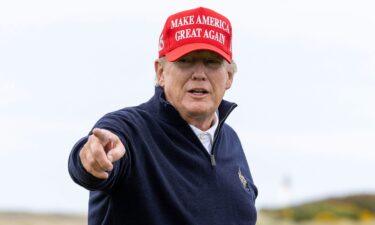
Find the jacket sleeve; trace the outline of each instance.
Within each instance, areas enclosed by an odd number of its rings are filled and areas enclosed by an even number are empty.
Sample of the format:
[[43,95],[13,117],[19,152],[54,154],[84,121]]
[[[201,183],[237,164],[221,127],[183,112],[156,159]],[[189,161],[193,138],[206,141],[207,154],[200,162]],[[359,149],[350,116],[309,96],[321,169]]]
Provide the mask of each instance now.
[[94,190],[109,191],[115,186],[118,181],[123,178],[128,171],[130,167],[129,152],[129,147],[121,129],[118,128],[122,126],[120,126],[118,121],[115,121],[115,118],[106,115],[106,116],[99,120],[94,127],[105,129],[110,131],[118,136],[125,147],[126,151],[125,156],[113,163],[113,170],[109,173],[109,177],[106,179],[101,179],[94,176],[87,172],[83,166],[79,156],[80,151],[88,139],[88,136],[81,138],[74,146],[70,154],[68,161],[68,170],[71,177],[74,182],[83,187],[89,190],[94,191]]

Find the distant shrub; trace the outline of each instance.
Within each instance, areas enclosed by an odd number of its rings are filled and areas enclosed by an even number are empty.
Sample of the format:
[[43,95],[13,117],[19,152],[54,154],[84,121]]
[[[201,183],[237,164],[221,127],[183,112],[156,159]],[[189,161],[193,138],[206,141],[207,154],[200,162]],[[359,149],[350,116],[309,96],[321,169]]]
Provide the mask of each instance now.
[[296,221],[305,221],[309,220],[322,221],[333,221],[341,219],[348,219],[356,221],[367,221],[375,219],[375,196],[369,195],[361,195],[357,196],[351,196],[343,198],[335,198],[318,201],[300,205],[288,208],[279,209],[275,209],[261,210],[265,213],[273,217],[281,219],[286,219]]
[[315,215],[314,219],[318,221],[333,221],[337,220],[337,218],[335,214],[331,212],[320,212]]
[[371,212],[367,210],[363,210],[360,214],[360,220],[363,221],[367,221],[374,220],[375,216],[374,213]]

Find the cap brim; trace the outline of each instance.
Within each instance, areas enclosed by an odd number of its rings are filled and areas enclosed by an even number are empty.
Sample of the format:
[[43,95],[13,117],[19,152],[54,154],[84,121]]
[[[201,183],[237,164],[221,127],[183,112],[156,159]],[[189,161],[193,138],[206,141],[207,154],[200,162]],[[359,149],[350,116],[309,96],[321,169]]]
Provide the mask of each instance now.
[[212,51],[218,54],[224,58],[228,63],[232,62],[231,56],[215,46],[204,43],[190,43],[192,44],[187,44],[177,48],[173,50],[166,54],[166,56],[167,60],[172,62],[175,61],[181,57],[191,52],[199,50],[207,50]]

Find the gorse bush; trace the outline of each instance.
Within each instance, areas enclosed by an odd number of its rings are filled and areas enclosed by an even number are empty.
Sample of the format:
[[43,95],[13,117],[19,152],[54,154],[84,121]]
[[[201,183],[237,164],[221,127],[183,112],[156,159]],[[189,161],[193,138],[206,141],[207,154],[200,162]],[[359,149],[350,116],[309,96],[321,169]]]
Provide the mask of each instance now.
[[333,221],[343,219],[347,219],[357,221],[366,221],[375,219],[375,195],[359,195],[355,196],[352,196],[340,198],[333,198],[309,203],[295,206],[287,208],[277,209],[264,209],[260,211],[265,214],[275,218],[292,220],[295,221],[306,221],[310,220],[319,221]]

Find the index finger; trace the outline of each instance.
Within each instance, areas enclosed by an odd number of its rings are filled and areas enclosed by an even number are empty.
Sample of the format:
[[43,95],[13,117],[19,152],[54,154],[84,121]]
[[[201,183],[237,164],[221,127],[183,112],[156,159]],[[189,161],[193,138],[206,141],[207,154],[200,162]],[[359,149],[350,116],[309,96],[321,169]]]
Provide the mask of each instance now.
[[103,145],[107,145],[109,142],[114,141],[113,138],[114,140],[113,136],[114,134],[107,130],[99,128],[94,128],[92,132],[100,141]]

